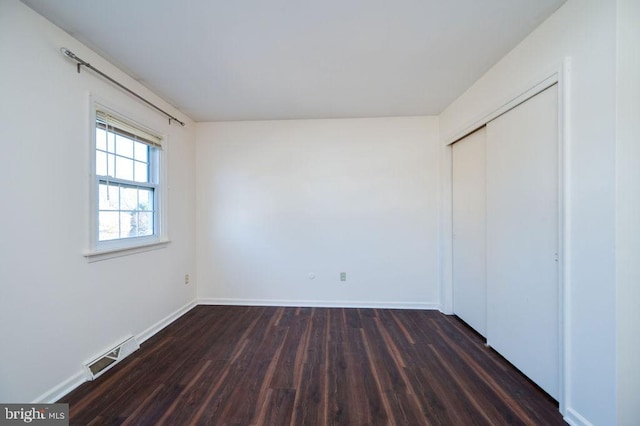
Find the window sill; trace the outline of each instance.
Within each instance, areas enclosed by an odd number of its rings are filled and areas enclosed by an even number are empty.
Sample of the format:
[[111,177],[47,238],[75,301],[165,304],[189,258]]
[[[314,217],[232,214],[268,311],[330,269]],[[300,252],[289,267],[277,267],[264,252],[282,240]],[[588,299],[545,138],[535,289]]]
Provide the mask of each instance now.
[[84,255],[89,263],[135,254],[164,248],[171,242],[168,240],[162,240],[160,241],[155,241],[133,246],[102,249],[85,252]]

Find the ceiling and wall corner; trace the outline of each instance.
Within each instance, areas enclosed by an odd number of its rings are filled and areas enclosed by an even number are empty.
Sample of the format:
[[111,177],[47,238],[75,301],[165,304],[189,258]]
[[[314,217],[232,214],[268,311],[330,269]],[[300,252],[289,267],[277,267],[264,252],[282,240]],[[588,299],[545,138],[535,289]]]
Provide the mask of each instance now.
[[563,4],[565,0],[497,0],[417,1],[413,0],[381,1],[356,0],[309,2],[252,0],[240,2],[219,1],[157,2],[153,0],[90,2],[82,0],[22,0],[26,4],[130,74],[197,121],[300,119],[437,115],[538,25]]

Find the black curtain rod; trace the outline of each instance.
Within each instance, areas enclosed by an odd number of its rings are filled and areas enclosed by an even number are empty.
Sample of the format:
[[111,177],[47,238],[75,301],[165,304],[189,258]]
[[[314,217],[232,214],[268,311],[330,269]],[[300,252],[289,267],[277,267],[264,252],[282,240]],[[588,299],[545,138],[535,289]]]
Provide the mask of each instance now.
[[119,87],[147,104],[163,114],[169,118],[169,122],[174,121],[178,123],[182,126],[185,126],[185,123],[165,111],[146,99],[120,83],[94,67],[89,63],[83,60],[64,47],[60,49],[63,54],[77,62],[77,72],[80,74],[81,66],[85,66]]

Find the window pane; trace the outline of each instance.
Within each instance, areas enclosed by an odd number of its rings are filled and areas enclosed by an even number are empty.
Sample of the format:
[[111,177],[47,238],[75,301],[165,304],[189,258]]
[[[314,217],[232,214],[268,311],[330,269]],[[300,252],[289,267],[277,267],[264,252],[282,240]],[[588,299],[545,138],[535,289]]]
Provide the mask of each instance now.
[[137,196],[138,192],[136,188],[122,187],[120,191],[120,210],[134,210],[138,209],[138,203]]
[[135,158],[136,160],[140,161],[147,162],[148,156],[148,152],[149,148],[148,145],[138,142],[134,142]]
[[119,212],[107,212],[99,211],[99,240],[102,241],[115,239],[120,238],[119,229]]
[[120,212],[120,238],[126,238],[136,236],[137,222],[137,212]]
[[153,235],[154,224],[153,221],[153,212],[138,212],[138,236],[144,236]]
[[133,142],[131,139],[118,135],[116,137],[116,154],[119,155],[131,158],[133,158]]
[[127,217],[127,232],[123,233],[123,237],[138,237],[138,212],[136,211],[129,212],[123,213],[121,217]]
[[142,189],[138,189],[138,205],[140,210],[151,211],[153,210],[153,190]]
[[107,173],[107,154],[104,152],[100,151],[96,151],[96,174],[99,176],[105,176]]
[[119,179],[129,180],[132,181],[133,179],[133,160],[126,158],[116,156],[116,168],[115,177]]
[[147,163],[144,163],[137,161],[134,162],[135,173],[134,180],[138,182],[148,182],[148,167]]
[[100,150],[106,151],[106,133],[103,129],[97,128],[96,129],[96,148]]
[[108,185],[101,183],[99,186],[99,210],[119,210],[119,187],[112,185]]

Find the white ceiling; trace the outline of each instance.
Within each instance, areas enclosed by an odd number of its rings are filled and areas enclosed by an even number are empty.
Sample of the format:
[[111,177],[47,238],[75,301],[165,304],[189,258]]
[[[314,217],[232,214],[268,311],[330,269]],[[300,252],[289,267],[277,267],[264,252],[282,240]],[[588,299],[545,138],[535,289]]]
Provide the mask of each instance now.
[[306,0],[108,0],[22,0],[29,6],[104,56],[197,121],[437,115],[566,0],[323,0],[311,2]]

